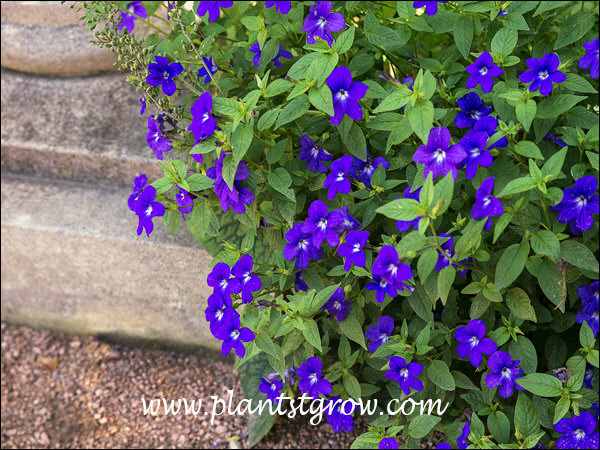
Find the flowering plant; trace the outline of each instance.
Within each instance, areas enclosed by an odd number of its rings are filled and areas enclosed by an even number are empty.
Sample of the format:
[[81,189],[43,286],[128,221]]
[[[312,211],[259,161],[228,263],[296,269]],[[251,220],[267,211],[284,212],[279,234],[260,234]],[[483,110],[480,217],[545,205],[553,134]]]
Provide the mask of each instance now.
[[[368,415],[369,428],[352,447],[415,448],[435,430],[445,435],[438,448],[598,447],[598,354],[598,6],[597,2],[248,2],[173,2],[156,2],[82,2],[97,43],[115,50],[130,82],[142,91],[142,110],[155,108],[148,120],[148,142],[165,174],[156,181],[137,176],[128,206],[139,218],[138,234],[152,232],[156,216],[175,234],[181,223],[214,253],[206,318],[224,356],[233,351],[247,397],[275,402],[302,394],[330,403],[327,422],[338,432],[353,430],[356,410],[339,406],[342,399],[439,399],[452,405],[443,417],[425,414],[392,415],[379,408]],[[250,444],[258,442],[272,426],[276,416],[264,413],[251,419]],[[142,22],[151,33],[140,37],[137,29]]]

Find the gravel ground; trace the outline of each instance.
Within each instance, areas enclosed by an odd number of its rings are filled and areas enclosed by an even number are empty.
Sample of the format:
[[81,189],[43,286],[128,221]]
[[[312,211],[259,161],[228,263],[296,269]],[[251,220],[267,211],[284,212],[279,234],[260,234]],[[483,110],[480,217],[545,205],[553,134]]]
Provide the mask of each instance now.
[[[248,448],[246,417],[221,415],[210,426],[210,415],[146,416],[142,415],[141,398],[200,399],[212,410],[212,395],[228,398],[227,389],[234,389],[234,405],[243,398],[239,380],[230,363],[218,358],[165,351],[138,349],[109,344],[85,337],[9,325],[2,323],[1,331],[1,448],[128,448],[173,448]],[[334,433],[329,425],[310,426],[306,417],[295,420],[280,420],[260,444],[260,448],[348,448],[360,431],[357,426],[354,433]],[[226,440],[236,437],[240,438],[233,443]]]

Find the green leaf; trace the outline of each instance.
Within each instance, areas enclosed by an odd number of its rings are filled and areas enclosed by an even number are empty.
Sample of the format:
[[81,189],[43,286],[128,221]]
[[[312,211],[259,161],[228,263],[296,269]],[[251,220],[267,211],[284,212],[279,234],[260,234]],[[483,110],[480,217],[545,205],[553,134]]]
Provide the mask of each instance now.
[[[378,130],[386,131],[390,131],[394,130],[400,126],[405,117],[403,115],[396,113],[383,113],[378,115],[373,119],[368,122],[368,128]],[[412,135],[412,129],[411,132]]]
[[311,88],[308,94],[308,98],[311,104],[321,111],[329,115],[330,116],[334,116],[333,100],[331,91],[327,85],[323,84],[319,89]]
[[293,121],[303,116],[310,107],[310,104],[307,95],[301,95],[300,97],[296,98],[286,105],[278,116],[276,124],[275,129],[277,129],[281,126]]
[[298,80],[302,80],[308,68],[314,60],[320,56],[320,54],[316,52],[312,52],[307,54],[303,56],[297,61],[291,67],[288,72],[288,77]]
[[515,407],[514,421],[515,427],[515,432],[523,436],[529,436],[538,432],[540,428],[540,420],[536,409],[533,403],[524,392],[518,392],[517,401]]
[[520,101],[517,105],[515,110],[516,116],[519,121],[523,126],[526,131],[529,132],[531,124],[536,116],[537,112],[537,106],[536,102],[532,99],[528,99],[526,102]]
[[342,54],[349,50],[353,46],[355,31],[355,27],[352,26],[338,36],[333,46],[333,50],[338,54]]
[[555,412],[553,422],[555,424],[562,418],[566,415],[569,410],[570,404],[570,399],[567,395],[567,397],[563,396],[558,401],[555,408]]
[[280,111],[281,111],[280,107],[275,109],[266,111],[265,113],[261,115],[258,124],[258,129],[262,131],[262,130],[271,128],[275,122]]
[[536,395],[543,397],[556,397],[561,395],[562,391],[562,383],[554,376],[537,373],[532,373],[518,379],[518,384],[528,391]]
[[357,378],[350,374],[348,374],[343,376],[343,384],[351,399],[361,399],[361,388],[360,384],[357,379]]
[[361,128],[358,124],[353,121],[349,131],[347,137],[342,139],[344,143],[350,152],[350,153],[363,161],[367,159],[366,154],[366,149],[367,149],[365,136]]
[[285,151],[289,139],[283,139],[268,149],[268,151],[266,150],[266,156],[268,164],[273,164],[279,161]]
[[510,437],[510,421],[504,413],[500,411],[495,411],[487,417],[487,424],[488,428],[496,440],[501,444],[508,444]]
[[547,177],[545,176],[552,175],[555,179],[559,175],[563,165],[567,152],[568,147],[565,147],[558,152],[554,154],[549,158],[541,169],[542,173],[542,177]]
[[293,191],[288,188],[292,184],[292,180],[290,175],[283,167],[277,167],[275,171],[268,174],[267,179],[271,187],[291,200],[295,199]]
[[581,326],[579,335],[579,339],[581,344],[583,348],[591,348],[593,345],[595,340],[593,332],[590,327],[588,323],[584,321]]
[[540,102],[537,108],[537,118],[546,119],[554,118],[568,111],[581,101],[588,97],[582,96],[578,96],[570,94],[562,94],[548,97]]
[[[335,68],[339,60],[339,56],[336,52],[332,54],[322,54],[312,62],[303,76],[308,80],[317,79],[317,86],[321,86],[330,75]],[[330,95],[331,97],[331,90],[329,90]]]
[[438,254],[436,249],[430,248],[423,253],[420,257],[417,264],[417,269],[419,278],[422,283],[426,283],[425,282],[433,270],[438,258]]
[[409,102],[412,95],[412,91],[407,88],[407,87],[403,85],[395,90],[381,101],[381,103],[375,108],[374,113],[379,113],[387,111],[393,111],[399,109],[404,106]]
[[534,142],[528,141],[520,141],[515,145],[514,150],[517,153],[523,156],[531,158],[539,159],[543,160],[544,158],[540,151],[538,146]]
[[457,242],[455,249],[458,259],[460,260],[470,255],[471,251],[479,247],[482,236],[482,232],[486,222],[486,220],[471,220],[463,230],[463,233]]
[[445,305],[451,288],[455,278],[456,274],[456,270],[453,266],[448,266],[443,268],[440,272],[438,276],[438,292],[443,305]]
[[421,208],[418,201],[411,199],[396,199],[376,209],[376,212],[394,220],[410,221],[420,216],[420,214],[417,208]]
[[454,179],[452,173],[450,172],[441,180],[435,185],[434,192],[434,197],[432,203],[431,203],[434,207],[434,213],[438,216],[446,212],[449,207],[453,197],[454,189]]
[[455,383],[454,379],[450,373],[449,369],[446,363],[441,360],[434,360],[428,368],[427,370],[427,374],[430,380],[437,386],[444,390],[449,391],[453,391],[455,388]]
[[544,257],[537,268],[537,277],[539,284],[547,298],[555,305],[561,305],[561,311],[564,311],[564,301],[566,297],[566,286],[558,266],[555,262],[547,257]]
[[555,50],[575,42],[582,38],[597,22],[597,18],[595,17],[594,13],[586,11],[580,11],[568,18],[560,27],[558,36],[554,46]]
[[461,15],[454,24],[453,31],[454,38],[457,47],[464,58],[467,59],[469,55],[470,51],[471,44],[473,39],[473,21],[471,16],[465,15]]
[[434,105],[430,100],[417,101],[414,106],[407,105],[406,110],[409,121],[413,130],[425,144],[427,142],[428,136],[433,124],[434,114]]
[[321,339],[317,323],[314,320],[310,319],[304,322],[304,326],[302,330],[302,334],[311,345],[320,352],[322,352]]
[[315,314],[319,312],[320,308],[328,301],[340,285],[339,282],[338,284],[332,285],[322,289],[317,293],[311,302],[310,307],[308,310],[311,314]]
[[561,87],[563,87],[568,90],[576,92],[589,93],[596,93],[596,89],[584,78],[574,73],[567,73],[565,82],[561,83]]
[[521,367],[526,374],[536,372],[538,360],[537,357],[537,350],[529,339],[519,334],[517,341],[509,343],[509,352],[514,360],[520,360]]
[[254,341],[257,346],[266,353],[276,358],[278,358],[282,355],[281,350],[272,340],[267,334],[263,333],[257,333]]
[[570,239],[560,243],[561,251],[561,258],[573,265],[582,269],[590,271],[595,273],[599,273],[599,264],[591,250],[586,246],[574,240]]
[[245,123],[240,126],[238,126],[232,134],[231,139],[232,148],[233,148],[234,161],[237,166],[242,159],[245,155],[253,139],[253,124],[249,123]]
[[266,97],[272,97],[278,95],[291,89],[294,85],[290,82],[284,79],[276,79],[267,86],[266,91]]
[[492,40],[491,45],[492,52],[505,57],[511,54],[517,43],[518,39],[518,31],[508,28],[501,28],[494,36]]
[[199,191],[203,190],[208,189],[213,186],[214,180],[203,174],[193,174],[186,179],[186,180],[191,191]]
[[513,179],[503,188],[498,197],[503,197],[520,193],[525,192],[537,187],[537,180],[529,176]]
[[508,290],[507,297],[507,305],[514,316],[521,319],[537,322],[536,313],[526,292],[519,288],[515,287]]
[[422,439],[432,430],[435,425],[441,421],[441,417],[428,415],[419,415],[409,421],[408,429],[408,433],[412,438],[417,439]]
[[535,253],[549,256],[552,259],[556,261],[561,257],[561,249],[559,240],[554,233],[548,230],[542,230],[532,235],[531,240],[531,247]]
[[526,240],[520,244],[514,244],[508,247],[503,253],[496,267],[495,276],[495,287],[499,290],[510,285],[514,281],[515,281],[522,272],[525,266],[530,249],[530,247]]
[[170,178],[166,177],[163,177],[156,180],[152,183],[151,184],[156,190],[157,194],[161,194],[167,192],[172,187],[174,183]]

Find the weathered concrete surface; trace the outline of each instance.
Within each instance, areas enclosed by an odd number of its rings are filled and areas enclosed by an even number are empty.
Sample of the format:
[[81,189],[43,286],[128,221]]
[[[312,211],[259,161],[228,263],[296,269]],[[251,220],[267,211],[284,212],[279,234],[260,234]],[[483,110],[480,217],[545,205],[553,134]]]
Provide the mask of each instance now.
[[1,158],[2,170],[20,173],[35,173],[81,181],[97,181],[110,183],[129,184],[135,173],[144,172],[151,178],[162,177],[162,172],[146,142],[147,118],[139,115],[140,104],[139,100],[140,94],[126,82],[124,74],[113,72],[86,76],[64,77],[41,76],[1,70]]
[[77,2],[67,2],[63,4],[59,1],[10,1],[2,3],[2,23],[6,23],[20,25],[34,26],[53,27],[69,25],[80,25],[83,21],[79,18],[85,14],[82,11],[78,12],[69,6],[79,3]]
[[84,334],[106,335],[174,343],[178,345],[202,345],[215,348],[220,345],[210,334],[204,315],[204,310],[210,290],[205,284],[210,257],[183,228],[175,239],[166,233],[160,219],[155,219],[155,230],[150,238],[136,236],[137,217],[126,206],[129,189],[7,174],[3,171],[1,181],[1,297],[1,319],[8,322]]

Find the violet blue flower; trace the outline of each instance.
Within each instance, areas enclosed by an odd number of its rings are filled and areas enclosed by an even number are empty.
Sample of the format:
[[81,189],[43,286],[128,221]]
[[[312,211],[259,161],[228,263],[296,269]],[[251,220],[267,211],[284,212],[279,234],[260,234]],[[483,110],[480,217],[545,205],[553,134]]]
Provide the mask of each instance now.
[[369,329],[365,334],[365,338],[372,341],[369,344],[369,351],[373,353],[383,344],[390,340],[392,334],[394,329],[394,321],[392,317],[388,316],[381,316],[378,320],[377,324],[373,325]]
[[189,192],[182,188],[178,186],[179,192],[175,196],[175,200],[177,204],[182,217],[183,219],[185,214],[189,213],[192,211],[194,204],[194,200],[191,196]]
[[230,278],[230,268],[225,262],[220,262],[215,265],[207,278],[207,282],[208,286],[213,287],[215,293],[217,293],[226,299],[233,294],[238,294],[241,289],[241,284],[238,278]]
[[586,365],[586,370],[584,376],[584,387],[588,389],[592,389],[593,387],[594,376],[593,371],[593,365],[592,367],[589,363],[587,364]]
[[453,257],[454,257],[455,253],[452,249],[453,245],[453,238],[451,235],[444,233],[438,235],[438,237],[445,237],[450,238],[440,245],[443,252],[437,249],[438,255],[438,259],[435,266],[435,270],[439,272],[445,267],[449,266]]
[[349,306],[351,300],[345,299],[345,295],[343,287],[338,287],[336,290],[324,305],[319,309],[325,310],[329,313],[331,318],[335,318],[339,322],[347,318],[348,313],[353,309]]
[[[204,77],[204,83],[208,83],[212,79],[212,75],[217,72],[218,68],[213,57],[202,57],[205,66],[201,67],[198,72],[198,77]],[[207,70],[208,67],[208,72]]]
[[464,164],[466,165],[466,178],[469,180],[475,177],[478,167],[490,167],[493,163],[493,158],[492,156],[486,147],[488,139],[488,135],[482,131],[478,131],[470,130],[461,140],[459,144],[463,149],[467,155],[465,159],[461,162],[460,167]]
[[578,311],[576,315],[576,322],[579,323],[587,322],[596,338],[600,327],[600,317],[599,308],[600,304],[599,287],[599,281],[594,281],[589,286],[583,285],[578,288],[577,292],[582,301],[582,310]]
[[436,14],[438,10],[438,3],[447,3],[447,1],[414,1],[413,4],[413,8],[418,9],[425,7],[425,11],[427,15],[432,16]]
[[139,99],[141,104],[140,115],[143,115],[145,111],[147,104],[146,106],[146,101],[144,96]]
[[340,234],[354,230],[360,230],[361,226],[360,222],[354,218],[350,212],[349,214],[349,206],[344,206],[335,210],[342,216],[342,222],[334,230],[339,234]]
[[157,86],[161,85],[164,93],[168,96],[173,95],[176,89],[176,83],[172,80],[183,71],[183,66],[178,63],[170,63],[167,58],[157,55],[155,58],[156,62],[148,65],[149,74],[146,78],[146,83],[152,86]]
[[466,85],[467,89],[473,89],[480,83],[484,93],[490,93],[493,87],[493,77],[499,77],[505,72],[495,64],[492,57],[489,52],[483,52],[477,59],[475,62],[466,67],[466,72],[471,74]]
[[455,335],[456,340],[460,343],[457,348],[458,355],[463,359],[468,356],[472,365],[477,368],[482,364],[482,354],[490,355],[497,350],[497,345],[490,339],[485,337],[486,327],[482,320],[471,320],[467,325],[457,329]]
[[314,246],[311,234],[303,232],[304,225],[301,223],[296,223],[285,235],[286,242],[284,249],[284,258],[289,261],[296,259],[295,266],[297,268],[304,269],[308,267],[311,259],[317,261],[323,256],[323,250]]
[[490,229],[491,225],[491,218],[499,216],[504,212],[504,208],[501,202],[495,197],[491,195],[493,190],[495,177],[489,177],[482,182],[481,186],[477,189],[475,197],[475,203],[472,208],[471,215],[474,220],[487,219],[484,229],[486,231]]
[[361,160],[357,157],[353,157],[353,165],[351,169],[351,176],[355,177],[364,183],[366,188],[369,189],[371,188],[371,177],[377,168],[381,165],[387,170],[389,167],[389,162],[383,157],[379,157],[372,159],[369,156],[368,150],[367,153],[367,160],[365,161]]
[[351,168],[352,164],[352,156],[346,155],[332,162],[330,166],[331,172],[324,181],[323,189],[328,189],[327,200],[332,200],[336,197],[337,193],[348,194],[351,190],[351,183],[347,175]]
[[[494,116],[490,116],[483,117],[475,123],[471,131],[475,132],[479,132],[483,131],[487,134],[488,138],[492,137],[495,133],[497,129],[498,125],[498,121]],[[487,145],[488,150],[492,148],[501,147],[506,147],[508,144],[507,138],[503,136],[491,145]]]
[[338,246],[338,253],[341,258],[345,258],[344,267],[344,271],[349,271],[353,265],[359,267],[364,267],[366,260],[364,251],[361,249],[366,245],[369,235],[369,231],[351,231],[346,237],[344,242]]
[[[408,231],[411,226],[416,230],[418,230],[418,225],[421,218],[420,216],[413,220],[407,221],[397,220],[396,224],[398,231],[403,232]],[[421,186],[413,192],[411,192],[412,186],[408,186],[403,192],[404,198],[416,200],[418,201],[420,196]],[[399,199],[403,197],[398,197]]]
[[587,53],[579,60],[578,64],[581,69],[590,69],[590,77],[595,79],[599,78],[599,39],[597,38],[582,44]]
[[291,1],[266,1],[265,3],[265,7],[268,8],[275,6],[276,11],[283,15],[285,15],[290,11],[291,7]]
[[[376,292],[375,296],[378,303],[382,303],[384,301],[386,294],[392,299],[397,296],[397,292],[394,284],[387,282],[377,275],[374,275],[373,280],[364,287],[368,290],[375,290]],[[407,287],[412,290],[411,286]]]
[[133,182],[133,189],[131,194],[128,199],[128,206],[131,211],[134,212],[136,211],[136,203],[139,195],[147,184],[147,177],[145,174],[141,174],[135,178]]
[[599,433],[594,431],[596,428],[596,422],[592,414],[588,411],[583,411],[578,415],[573,415],[570,419],[564,418],[558,421],[554,427],[557,432],[563,435],[558,439],[556,444],[558,449],[591,449],[598,448],[600,443]]
[[152,149],[159,160],[163,160],[163,153],[172,149],[172,140],[166,138],[164,131],[164,113],[158,116],[150,115],[148,119],[148,131],[146,135],[147,144]]
[[322,376],[322,361],[317,357],[310,357],[297,368],[296,375],[301,378],[298,384],[301,392],[307,394],[316,400],[319,398],[319,394],[326,396],[332,391],[332,384]]
[[131,1],[125,8],[128,12],[123,11],[119,11],[122,19],[118,27],[118,31],[122,31],[125,27],[130,35],[134,29],[135,25],[135,21],[138,20],[138,17],[143,18],[147,18],[147,13],[145,8],[142,4],[142,1]]
[[194,144],[195,144],[205,139],[213,134],[216,128],[216,122],[213,116],[210,115],[213,102],[211,94],[208,92],[203,92],[192,106],[191,111],[193,119],[188,129],[194,134]]
[[458,105],[461,110],[457,115],[454,123],[456,127],[463,128],[472,127],[482,116],[488,116],[492,109],[492,107],[485,107],[483,100],[482,101],[476,92],[470,92],[458,100]]
[[439,175],[444,176],[451,171],[455,181],[458,174],[457,166],[467,157],[465,152],[460,144],[454,144],[449,147],[451,137],[447,128],[443,127],[436,127],[431,129],[428,137],[427,146],[421,145],[413,156],[413,160],[417,163],[425,164],[424,173],[425,179],[431,171],[434,180]]
[[[333,126],[338,126],[345,114],[354,120],[362,120],[363,112],[358,100],[362,99],[369,87],[364,83],[352,80],[352,75],[350,71],[347,67],[342,66],[333,70],[327,79],[326,82],[332,93],[334,112],[334,116],[330,116],[330,120]],[[330,2],[321,2],[325,4]]]
[[312,234],[312,242],[315,247],[320,248],[324,239],[329,245],[333,247],[337,247],[339,243],[339,237],[335,229],[343,220],[341,214],[335,211],[328,213],[328,209],[326,204],[319,200],[314,200],[308,208],[308,216],[303,226],[303,231],[308,234]]
[[232,268],[231,273],[240,281],[242,298],[242,303],[248,303],[252,301],[253,297],[252,292],[262,289],[262,283],[260,279],[256,274],[252,273],[253,265],[253,260],[250,255],[246,254],[239,259]]
[[197,14],[202,18],[207,12],[209,15],[209,20],[211,23],[218,19],[220,15],[220,8],[228,8],[233,6],[233,1],[200,1],[197,10]]
[[467,421],[462,429],[461,435],[458,437],[456,442],[459,449],[467,449],[469,445],[468,437],[470,433],[470,425]]
[[390,370],[386,372],[385,377],[389,379],[398,381],[400,387],[405,395],[409,395],[411,388],[417,391],[423,391],[423,383],[416,377],[423,371],[423,367],[421,364],[414,362],[407,364],[403,358],[398,356],[393,356],[389,361]]
[[564,190],[562,199],[556,206],[550,207],[553,211],[558,212],[558,222],[563,223],[568,222],[571,230],[573,234],[579,234],[592,228],[594,221],[593,214],[599,214],[599,197],[596,193],[597,187],[597,181],[594,176],[590,175],[581,178],[576,181],[573,187]]
[[566,80],[566,75],[562,72],[558,70],[560,63],[558,56],[553,53],[548,53],[540,59],[532,58],[527,59],[526,63],[529,69],[520,75],[519,80],[523,83],[530,83],[529,88],[531,92],[536,91],[539,87],[539,93],[544,96],[549,95],[553,89],[553,83],[560,83]]
[[378,445],[378,449],[387,449],[394,450],[399,448],[398,443],[393,437],[386,437],[381,439]]
[[261,382],[259,386],[259,390],[267,395],[267,399],[273,403],[278,404],[280,399],[281,393],[280,391],[283,387],[282,381],[276,379],[270,380],[264,378],[260,378]]
[[303,291],[307,292],[308,288],[308,287],[302,277],[302,270],[300,270],[296,272],[295,279],[295,286],[296,292]]
[[248,188],[240,186],[239,182],[248,178],[249,174],[246,161],[241,160],[234,175],[234,184],[233,189],[229,188],[222,175],[223,167],[223,162],[227,152],[222,152],[220,156],[215,162],[215,166],[210,168],[207,172],[208,177],[215,180],[213,184],[215,192],[219,198],[221,207],[223,211],[227,211],[230,205],[236,214],[243,214],[245,211],[245,205],[252,203],[255,198]]
[[567,145],[562,139],[558,138],[554,135],[550,133],[547,133],[543,138],[550,139],[556,144],[561,147],[566,147]]
[[373,276],[378,275],[385,281],[393,285],[398,291],[402,291],[404,288],[413,289],[403,282],[413,277],[412,268],[408,265],[400,262],[397,251],[393,246],[386,245],[381,248],[376,259],[373,264],[372,270]]
[[[286,50],[282,50],[282,45],[280,45],[279,50],[277,54],[271,61],[275,67],[282,67],[282,63],[278,60],[281,57],[288,59],[292,58],[294,56],[290,52]],[[262,52],[259,46],[259,42],[255,42],[250,48],[250,52],[255,53],[253,60],[253,65],[258,68]]]
[[313,44],[317,42],[315,37],[318,37],[326,41],[330,47],[333,43],[334,39],[331,32],[336,32],[345,28],[345,20],[343,15],[339,13],[331,13],[332,3],[328,1],[316,1],[315,6],[311,6],[309,14],[306,16],[302,31],[307,31],[307,44]]
[[309,170],[313,172],[327,173],[328,167],[322,162],[332,160],[333,155],[325,150],[321,147],[317,147],[316,145],[308,135],[305,135],[300,138],[300,146],[299,155],[301,160],[306,160],[306,165]]
[[507,15],[508,13],[508,11],[507,10],[503,10],[501,7],[497,15],[497,17],[503,17]]
[[215,334],[217,339],[223,340],[222,349],[222,355],[227,356],[233,348],[238,358],[244,358],[246,351],[243,342],[248,342],[255,339],[255,335],[249,328],[241,327],[239,314],[233,314],[233,308],[228,308],[224,313],[221,327],[217,329]]
[[524,375],[523,371],[519,366],[520,360],[513,361],[511,357],[508,353],[501,351],[497,351],[488,358],[488,366],[491,371],[485,378],[485,384],[490,390],[499,386],[499,393],[502,398],[509,398],[512,394],[514,388],[523,391],[524,389],[518,384],[516,380]]
[[155,201],[156,195],[156,189],[151,185],[147,185],[139,196],[135,206],[135,212],[138,216],[139,220],[137,231],[138,237],[144,229],[148,237],[153,232],[153,223],[152,218],[165,215],[165,208],[162,203]]
[[[329,398],[325,406],[325,409],[327,417],[327,423],[332,426],[333,430],[337,433],[344,431],[349,432],[353,431],[354,425],[352,414],[358,405],[353,402],[344,403],[344,402],[340,397],[333,397]],[[342,409],[342,405],[344,405],[343,411]]]
[[444,442],[440,442],[435,448],[437,450],[441,449],[444,450],[449,450],[453,448],[448,444]]
[[231,297],[222,297],[219,293],[214,293],[208,298],[207,302],[208,306],[205,310],[205,318],[209,323],[211,332],[216,338],[216,330],[221,327],[223,317],[226,309],[230,308],[233,312],[238,313],[232,307]]

